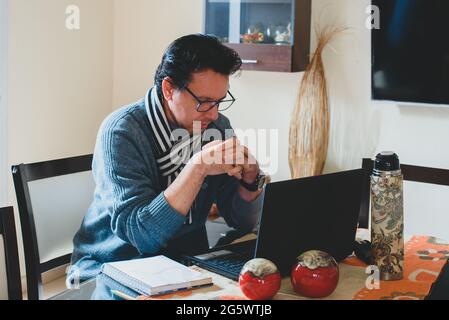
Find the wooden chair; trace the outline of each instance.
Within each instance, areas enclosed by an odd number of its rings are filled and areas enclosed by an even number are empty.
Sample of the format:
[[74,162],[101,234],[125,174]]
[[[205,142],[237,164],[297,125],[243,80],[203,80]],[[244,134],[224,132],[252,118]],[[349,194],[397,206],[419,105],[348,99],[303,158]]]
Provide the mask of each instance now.
[[73,249],[73,237],[79,228],[93,198],[94,190],[94,183],[91,170],[92,155],[83,156],[30,164],[21,164],[12,167],[12,172],[18,205],[21,224],[26,266],[28,299],[34,300],[43,299],[42,273],[69,263]]

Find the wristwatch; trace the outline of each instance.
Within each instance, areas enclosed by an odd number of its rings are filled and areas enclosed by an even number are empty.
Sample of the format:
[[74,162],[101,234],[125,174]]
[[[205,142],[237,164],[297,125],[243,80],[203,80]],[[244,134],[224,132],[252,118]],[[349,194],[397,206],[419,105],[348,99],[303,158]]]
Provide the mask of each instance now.
[[269,183],[270,183],[271,179],[269,175],[261,174],[259,174],[254,182],[250,184],[245,182],[242,180],[240,180],[240,184],[246,189],[249,191],[254,192],[264,188],[265,185]]

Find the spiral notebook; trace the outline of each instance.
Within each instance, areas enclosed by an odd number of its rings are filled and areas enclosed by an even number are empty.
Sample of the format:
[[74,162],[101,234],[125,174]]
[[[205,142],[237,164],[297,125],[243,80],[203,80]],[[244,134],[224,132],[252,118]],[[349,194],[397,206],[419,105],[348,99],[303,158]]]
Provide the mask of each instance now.
[[106,263],[102,267],[102,273],[108,276],[119,283],[143,295],[152,296],[165,294],[194,288],[212,284],[212,278],[177,262],[167,257],[159,255],[154,257]]

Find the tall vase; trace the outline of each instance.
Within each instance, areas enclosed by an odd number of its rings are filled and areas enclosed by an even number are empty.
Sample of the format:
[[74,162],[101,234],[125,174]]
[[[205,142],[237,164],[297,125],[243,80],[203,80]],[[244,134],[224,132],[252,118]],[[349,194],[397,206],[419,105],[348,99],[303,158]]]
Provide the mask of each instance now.
[[329,139],[330,115],[326,80],[322,56],[323,50],[332,38],[338,33],[342,32],[343,28],[329,27],[319,33],[318,38],[318,45],[304,74],[301,82],[299,92],[291,120],[289,138],[289,162],[291,173],[293,179],[310,176],[320,175],[323,171],[327,154]]

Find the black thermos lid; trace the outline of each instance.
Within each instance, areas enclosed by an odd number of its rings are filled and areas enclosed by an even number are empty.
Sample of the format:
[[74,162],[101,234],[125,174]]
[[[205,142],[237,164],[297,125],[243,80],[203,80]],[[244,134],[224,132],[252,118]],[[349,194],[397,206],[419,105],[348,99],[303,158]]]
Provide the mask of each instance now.
[[374,165],[374,170],[383,171],[395,171],[400,170],[400,164],[398,156],[393,152],[388,152],[390,151],[386,152],[382,152],[378,154],[377,154]]

